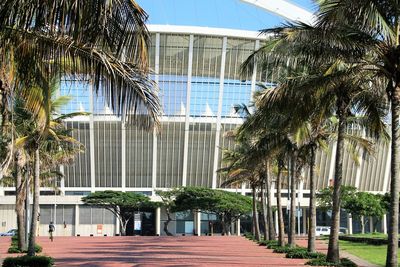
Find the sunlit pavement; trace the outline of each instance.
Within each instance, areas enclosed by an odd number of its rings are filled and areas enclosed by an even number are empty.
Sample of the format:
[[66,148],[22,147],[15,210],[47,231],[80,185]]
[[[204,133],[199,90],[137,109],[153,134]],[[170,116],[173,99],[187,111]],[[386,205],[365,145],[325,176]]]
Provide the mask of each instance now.
[[305,260],[299,259],[286,259],[283,254],[277,254],[242,237],[227,237],[221,236],[209,237],[205,236],[201,237],[188,236],[184,237],[144,237],[137,236],[133,237],[56,237],[53,243],[48,238],[42,237],[38,237],[38,242],[43,246],[44,254],[55,257],[57,267],[84,266],[90,267],[133,266],[300,266],[304,265]]

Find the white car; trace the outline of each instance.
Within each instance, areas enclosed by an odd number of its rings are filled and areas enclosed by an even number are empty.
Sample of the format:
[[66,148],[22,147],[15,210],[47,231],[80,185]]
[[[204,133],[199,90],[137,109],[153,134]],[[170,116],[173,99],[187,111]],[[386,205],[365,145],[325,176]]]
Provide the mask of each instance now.
[[316,229],[316,236],[326,235],[330,235],[330,232],[331,230],[329,226],[317,226]]
[[0,236],[13,236],[17,234],[17,229],[12,229],[7,232],[1,233],[0,232]]

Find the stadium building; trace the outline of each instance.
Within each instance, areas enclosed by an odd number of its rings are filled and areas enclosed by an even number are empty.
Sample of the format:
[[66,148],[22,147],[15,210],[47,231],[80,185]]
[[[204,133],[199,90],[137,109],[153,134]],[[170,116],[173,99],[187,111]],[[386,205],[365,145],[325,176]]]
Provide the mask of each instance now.
[[[77,117],[65,123],[74,130],[73,134],[86,148],[86,152],[78,155],[72,165],[59,167],[64,176],[57,184],[59,191],[52,188],[42,188],[40,199],[40,218],[39,235],[47,235],[49,221],[54,221],[56,225],[56,235],[119,235],[118,220],[108,211],[82,205],[81,197],[95,191],[112,190],[141,192],[156,200],[155,190],[184,186],[201,186],[221,189],[221,179],[215,171],[224,165],[221,160],[223,148],[233,148],[234,143],[223,134],[239,125],[244,121],[233,109],[234,104],[249,103],[258,83],[274,85],[274,77],[265,76],[266,71],[255,68],[244,76],[240,74],[240,65],[253,51],[261,46],[266,37],[254,31],[188,26],[149,25],[152,41],[149,50],[150,66],[154,72],[153,79],[158,83],[163,107],[160,133],[146,131],[131,125],[124,125],[105,104],[104,97],[93,93],[89,82],[63,81],[60,91],[60,95],[69,95],[73,97],[69,105],[64,108],[63,112],[87,111],[92,115]],[[373,156],[361,151],[360,164],[356,164],[350,155],[346,154],[344,160],[344,183],[365,191],[384,193],[388,191],[390,179],[390,148],[381,144]],[[213,215],[189,212],[174,214],[169,231],[178,234],[205,234],[208,230],[208,222],[216,220]],[[160,227],[167,216],[161,207],[151,212],[139,212],[128,226],[127,234],[164,235]],[[15,202],[15,188],[2,186],[0,190],[0,233],[16,227]],[[335,144],[331,144],[329,152],[319,151],[317,157],[318,190],[329,186],[333,178]],[[292,20],[312,21],[311,14],[285,1],[263,1],[275,4],[264,4],[263,8]],[[305,234],[309,191],[308,179],[306,174],[298,184],[298,231]],[[359,230],[359,224],[343,213],[341,226],[355,232]],[[243,194],[250,194],[250,188],[244,185],[222,189]],[[328,225],[329,213],[318,212],[317,225]],[[375,223],[386,232],[386,218],[381,222],[368,221],[367,232]],[[238,222],[232,227],[237,234],[247,226]],[[282,195],[286,207],[288,194],[285,188]],[[274,6],[279,2],[282,6]]]

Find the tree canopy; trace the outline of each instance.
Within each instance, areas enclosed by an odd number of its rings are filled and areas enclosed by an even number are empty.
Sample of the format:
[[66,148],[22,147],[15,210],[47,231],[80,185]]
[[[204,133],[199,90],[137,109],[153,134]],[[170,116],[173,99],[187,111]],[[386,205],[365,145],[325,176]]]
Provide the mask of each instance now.
[[220,217],[224,228],[224,233],[229,234],[229,226],[233,221],[250,212],[252,208],[252,202],[250,198],[242,195],[231,192],[200,187],[185,187],[180,190],[177,195],[175,201],[174,211],[197,210],[215,214]]
[[153,206],[148,196],[142,194],[131,192],[105,191],[99,191],[90,194],[82,198],[82,202],[88,205],[98,207],[104,208],[112,212],[117,218],[121,224],[121,234],[125,236],[126,230],[126,226],[129,220],[133,218],[134,212],[141,209],[145,209],[149,208]]

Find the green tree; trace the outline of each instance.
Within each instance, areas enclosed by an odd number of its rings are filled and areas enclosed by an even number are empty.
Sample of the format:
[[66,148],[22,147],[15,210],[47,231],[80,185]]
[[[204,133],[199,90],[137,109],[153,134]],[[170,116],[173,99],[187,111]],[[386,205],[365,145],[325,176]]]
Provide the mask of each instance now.
[[[334,190],[335,189],[331,186],[320,190],[317,194],[317,206],[322,210],[327,211],[331,211],[333,207],[333,203],[332,198]],[[341,206],[342,207],[346,206],[348,202],[352,200],[355,197],[357,190],[355,187],[351,186],[346,186],[342,185],[340,190]]]
[[216,214],[221,220],[224,234],[229,235],[230,233],[230,225],[242,216],[250,212],[252,208],[251,199],[245,196],[231,192],[200,187],[185,187],[181,189],[176,197],[174,211],[196,210]]
[[99,191],[90,194],[82,198],[82,202],[87,205],[92,206],[103,208],[108,210],[114,214],[119,221],[120,225],[121,235],[124,236],[126,235],[126,229],[127,223],[134,217],[134,212],[140,210],[141,208],[148,207],[150,202],[149,197],[142,194],[131,192],[104,191]]
[[[387,211],[385,204],[381,195],[378,195],[367,192],[356,192],[355,194],[351,194],[348,199],[344,204],[343,207],[346,211],[354,216],[360,220],[361,226],[361,232],[365,234],[365,226],[364,217],[372,217],[381,218]],[[374,229],[369,229],[372,231]]]

